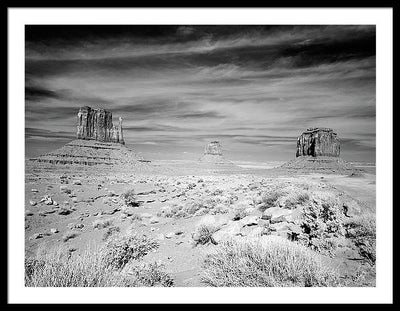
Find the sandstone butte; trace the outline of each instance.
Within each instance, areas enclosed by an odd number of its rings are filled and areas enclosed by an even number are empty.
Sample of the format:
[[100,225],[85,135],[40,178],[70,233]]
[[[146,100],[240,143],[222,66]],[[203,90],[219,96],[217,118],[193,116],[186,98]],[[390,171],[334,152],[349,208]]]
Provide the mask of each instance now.
[[113,125],[112,117],[112,113],[103,109],[94,109],[88,106],[80,107],[77,117],[77,139],[94,140],[104,142],[111,142],[125,144],[123,137],[122,120],[119,116],[119,125]]
[[340,142],[337,136],[337,133],[333,132],[333,130],[329,128],[309,128],[299,136],[297,140],[297,146],[296,157],[303,156],[311,156],[316,157],[320,156],[339,157],[340,153]]
[[316,127],[317,128],[309,128],[300,135],[297,140],[296,158],[283,164],[281,167],[287,169],[299,171],[320,171],[336,173],[346,173],[349,171],[355,171],[355,168],[349,163],[340,158],[340,141],[333,129]]
[[97,109],[86,106],[80,108],[77,117],[77,130],[76,135],[77,139],[70,142],[58,149],[30,160],[34,162],[57,164],[96,165],[102,164],[107,165],[113,165],[126,164],[130,166],[136,166],[140,162],[148,162],[136,154],[131,150],[125,146],[125,142],[123,137],[122,118],[119,118],[119,125],[114,125],[112,121],[112,113],[104,109]]

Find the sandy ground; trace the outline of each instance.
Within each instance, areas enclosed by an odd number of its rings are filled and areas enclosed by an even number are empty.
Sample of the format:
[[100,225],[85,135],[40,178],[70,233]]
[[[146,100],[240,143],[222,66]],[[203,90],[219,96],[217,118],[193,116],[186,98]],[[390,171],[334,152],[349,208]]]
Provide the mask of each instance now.
[[[95,229],[92,224],[99,219],[108,219],[123,232],[129,230],[155,238],[160,242],[160,248],[146,256],[146,260],[152,261],[157,260],[163,263],[167,271],[173,276],[176,286],[202,286],[199,277],[202,259],[207,251],[208,246],[194,246],[192,236],[195,226],[203,216],[197,216],[176,219],[163,217],[159,214],[165,207],[193,200],[199,197],[212,196],[216,190],[222,191],[225,196],[236,196],[234,204],[250,204],[251,194],[258,190],[257,185],[271,185],[279,183],[316,184],[320,189],[329,188],[345,194],[357,201],[365,211],[375,212],[375,175],[372,169],[360,176],[309,174],[296,175],[274,168],[260,168],[255,165],[216,167],[200,165],[194,162],[154,163],[151,169],[145,172],[133,172],[126,168],[118,170],[100,167],[72,167],[63,165],[33,164],[27,161],[26,168],[25,198],[26,208],[25,236],[26,256],[33,256],[39,248],[65,247],[77,253],[83,250],[89,245],[95,246],[104,243],[102,239],[107,229]],[[344,273],[355,271],[360,264],[360,259],[354,249],[340,249],[334,258],[327,258],[327,263],[334,266]],[[132,208],[129,215],[124,212],[125,207],[119,196],[133,188],[140,206]],[[66,232],[73,230],[79,234],[65,242],[63,238]],[[228,221],[232,216],[230,212],[214,216]],[[40,201],[46,196],[51,197],[52,205]],[[71,213],[64,216],[59,212],[66,209]],[[70,194],[64,192],[65,187],[71,190]],[[142,220],[136,219],[133,215],[139,215]],[[262,212],[253,211],[255,215]]]

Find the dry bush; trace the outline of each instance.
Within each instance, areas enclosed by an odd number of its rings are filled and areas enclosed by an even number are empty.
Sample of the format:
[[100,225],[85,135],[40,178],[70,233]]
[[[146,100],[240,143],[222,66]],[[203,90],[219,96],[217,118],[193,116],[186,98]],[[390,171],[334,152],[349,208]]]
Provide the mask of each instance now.
[[202,282],[210,286],[223,287],[276,287],[299,286],[305,287],[320,286],[333,286],[338,285],[338,277],[336,272],[325,267],[318,254],[299,244],[281,238],[269,236],[258,239],[234,239],[220,243],[211,250],[206,256],[202,265],[203,270],[201,276]]
[[244,206],[240,206],[234,209],[234,214],[232,219],[235,221],[241,220],[242,219],[247,216],[248,216],[247,208]]
[[221,226],[217,222],[213,216],[205,216],[205,217],[201,219],[199,223],[196,226],[195,230],[192,235],[192,237],[195,246],[200,245],[198,244],[203,245],[212,243],[213,244],[217,244],[212,235],[217,231],[219,230]]
[[121,194],[121,197],[124,201],[127,206],[135,207],[140,205],[136,198],[136,197],[135,193],[133,189],[129,190],[128,190]]
[[352,239],[354,243],[358,248],[360,255],[364,257],[371,265],[375,264],[376,258],[376,218],[374,214],[369,213],[358,216],[356,216],[346,220],[344,224],[346,231],[346,237]]
[[303,207],[301,227],[303,232],[299,237],[299,242],[317,251],[330,254],[336,249],[338,238],[343,237],[345,232],[343,225],[344,218],[343,209],[336,197],[332,194],[321,192],[323,193],[315,193],[310,203]]
[[94,229],[101,229],[106,228],[112,225],[113,221],[112,217],[107,219],[98,219],[93,222],[92,225]]
[[149,264],[149,266],[140,266],[136,267],[132,264],[128,269],[114,269],[104,257],[108,253],[102,248],[98,248],[94,249],[88,248],[81,254],[72,254],[61,249],[50,250],[49,252],[40,254],[35,258],[27,258],[25,261],[25,285],[29,287],[127,287],[150,286],[173,286],[173,281],[169,275],[164,271],[162,266],[158,264]]
[[[206,197],[204,198],[200,198],[196,201],[192,201],[181,204],[173,204],[168,208],[163,210],[156,215],[169,218],[185,218],[202,215],[209,214],[215,215],[216,214],[223,214],[229,212],[229,209],[225,205],[225,200],[219,197]],[[229,197],[227,200],[230,201]]]
[[103,241],[105,241],[109,239],[112,235],[120,233],[120,227],[116,226],[112,226],[111,228],[110,226],[104,234],[103,237]]
[[294,209],[300,205],[300,206],[303,205],[310,200],[310,197],[308,193],[306,192],[301,192],[299,193],[295,193],[294,195],[290,196],[286,199],[284,203],[285,207],[286,208],[290,209]]
[[261,196],[261,202],[258,208],[259,208],[259,210],[263,212],[267,209],[271,207],[274,207],[279,198],[282,196],[282,192],[278,190],[273,190],[273,191],[265,193]]
[[138,260],[146,255],[151,251],[158,248],[159,244],[154,240],[144,235],[143,236],[135,235],[117,235],[108,240],[103,250],[103,256],[106,266],[110,266],[114,269],[122,269],[128,263],[133,260]]
[[133,275],[136,280],[143,286],[150,287],[156,286],[171,287],[174,285],[174,281],[171,276],[164,271],[164,266],[156,262],[152,263],[142,263],[142,264],[129,267],[129,275]]

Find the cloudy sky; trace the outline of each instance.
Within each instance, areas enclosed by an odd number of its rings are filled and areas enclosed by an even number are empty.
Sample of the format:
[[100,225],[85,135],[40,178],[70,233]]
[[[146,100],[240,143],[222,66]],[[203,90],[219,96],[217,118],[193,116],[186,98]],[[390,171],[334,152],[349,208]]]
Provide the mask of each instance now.
[[26,26],[26,41],[25,120],[26,156],[31,157],[50,151],[74,139],[76,131],[76,115],[80,106],[98,107],[111,110],[116,122],[118,115],[123,117],[126,144],[151,159],[195,159],[201,156],[206,142],[217,139],[221,141],[226,157],[233,160],[255,161],[288,160],[295,157],[297,137],[308,127],[331,127],[337,132],[341,142],[342,158],[353,161],[375,161],[375,26],[164,26]]

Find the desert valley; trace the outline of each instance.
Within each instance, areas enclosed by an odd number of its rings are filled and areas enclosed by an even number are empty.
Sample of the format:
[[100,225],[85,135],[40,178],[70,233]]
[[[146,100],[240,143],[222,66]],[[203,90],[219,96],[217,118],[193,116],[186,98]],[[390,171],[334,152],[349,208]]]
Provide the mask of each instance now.
[[242,165],[230,159],[230,155],[224,152],[224,142],[210,139],[204,150],[199,150],[198,160],[174,161],[148,159],[127,147],[124,140],[122,118],[117,125],[113,125],[111,111],[83,106],[78,112],[76,139],[51,152],[26,160],[25,201],[25,286],[170,286],[187,287],[210,286],[375,286],[375,201],[376,189],[374,164],[349,163],[341,158],[340,138],[332,129],[324,128],[299,129],[299,138],[292,143],[293,159],[287,162],[275,162],[265,167],[257,163]]

